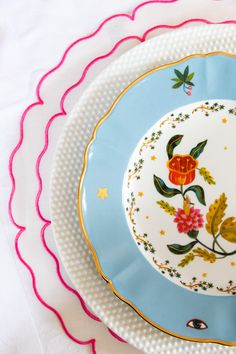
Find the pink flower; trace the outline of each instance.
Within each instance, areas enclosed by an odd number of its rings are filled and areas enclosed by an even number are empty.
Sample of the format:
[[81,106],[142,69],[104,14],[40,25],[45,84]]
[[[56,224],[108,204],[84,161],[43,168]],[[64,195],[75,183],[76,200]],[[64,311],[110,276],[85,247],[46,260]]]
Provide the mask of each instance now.
[[189,92],[188,90],[187,95],[190,96],[191,94],[190,90]]
[[177,226],[179,233],[187,233],[192,230],[198,231],[197,230],[202,227],[203,227],[204,222],[203,217],[203,215],[201,214],[199,209],[195,209],[194,207],[191,207],[188,215],[186,215],[185,211],[182,209],[178,208],[178,210],[175,214],[174,222],[177,223]]

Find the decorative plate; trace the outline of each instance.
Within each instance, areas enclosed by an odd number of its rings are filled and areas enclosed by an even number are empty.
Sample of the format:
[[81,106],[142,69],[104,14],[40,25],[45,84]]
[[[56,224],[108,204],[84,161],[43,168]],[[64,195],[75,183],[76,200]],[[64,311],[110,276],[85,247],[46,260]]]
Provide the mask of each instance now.
[[167,333],[186,339],[235,345],[235,337],[236,249],[235,187],[233,177],[236,171],[234,132],[236,127],[235,56],[224,53],[212,53],[207,55],[194,55],[178,62],[157,68],[141,76],[125,89],[96,127],[85,154],[84,166],[79,191],[79,214],[82,227],[99,271],[108,282],[116,295],[129,304],[148,322]]

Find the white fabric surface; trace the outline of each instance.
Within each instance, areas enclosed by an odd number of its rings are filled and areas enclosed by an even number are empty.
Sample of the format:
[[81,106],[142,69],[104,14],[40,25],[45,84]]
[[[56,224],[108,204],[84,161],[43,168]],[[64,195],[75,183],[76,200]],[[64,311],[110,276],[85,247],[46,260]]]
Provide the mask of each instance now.
[[[1,284],[0,301],[0,353],[7,354],[36,354],[40,353],[55,354],[90,353],[90,348],[79,346],[65,336],[55,316],[42,307],[34,296],[29,275],[16,256],[14,248],[14,237],[16,233],[16,229],[10,222],[7,210],[7,205],[11,188],[8,170],[8,162],[9,156],[19,137],[19,119],[24,108],[34,100],[35,96],[34,90],[39,79],[47,70],[57,63],[66,47],[76,38],[89,33],[97,27],[101,20],[112,14],[119,12],[127,12],[141,2],[136,0],[119,1],[101,0],[90,0],[82,1],[70,0],[64,1],[52,0],[48,1],[36,0],[7,1],[1,0],[0,5],[0,47],[1,51],[0,62],[1,66],[0,125],[1,136],[0,143],[0,176],[1,180],[0,197],[0,252],[1,256],[0,279]],[[208,0],[180,0],[178,6],[170,4],[170,11],[163,16],[161,23],[179,22],[183,19],[195,17],[201,17],[220,20],[231,19],[236,19],[236,4],[234,0],[224,0],[220,1]],[[85,320],[81,310],[81,320],[84,324],[81,330],[81,339],[85,339],[95,336],[98,342],[97,351],[102,354],[122,353],[123,344],[117,345],[117,350],[113,348],[113,340],[108,340],[105,331],[100,333],[96,326]],[[127,353],[137,353],[136,349],[125,349]],[[175,6],[175,10],[171,11],[171,6]],[[33,186],[29,185],[29,193]],[[23,211],[29,214],[31,210]]]

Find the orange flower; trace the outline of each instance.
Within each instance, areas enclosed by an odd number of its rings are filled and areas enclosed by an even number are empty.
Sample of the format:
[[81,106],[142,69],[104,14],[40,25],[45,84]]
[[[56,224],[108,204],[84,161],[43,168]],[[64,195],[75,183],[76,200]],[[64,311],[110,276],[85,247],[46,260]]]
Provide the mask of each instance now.
[[195,172],[198,165],[198,161],[194,159],[191,155],[187,154],[189,155],[175,155],[167,162],[167,166],[169,170],[169,179],[173,184],[178,185],[185,185],[189,184],[194,180],[195,176]]

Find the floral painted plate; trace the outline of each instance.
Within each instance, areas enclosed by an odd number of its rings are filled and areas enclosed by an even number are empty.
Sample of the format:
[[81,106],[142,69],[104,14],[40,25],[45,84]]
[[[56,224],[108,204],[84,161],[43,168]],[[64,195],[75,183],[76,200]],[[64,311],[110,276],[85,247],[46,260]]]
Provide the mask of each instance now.
[[130,305],[148,322],[165,332],[181,338],[196,341],[236,345],[236,183],[234,179],[236,171],[236,57],[226,53],[212,53],[205,55],[193,55],[178,62],[157,68],[141,76],[123,91],[97,126],[85,152],[84,167],[79,188],[79,217],[85,237],[93,254],[98,270],[118,297]]

